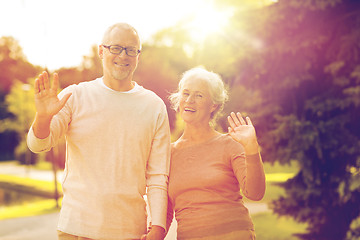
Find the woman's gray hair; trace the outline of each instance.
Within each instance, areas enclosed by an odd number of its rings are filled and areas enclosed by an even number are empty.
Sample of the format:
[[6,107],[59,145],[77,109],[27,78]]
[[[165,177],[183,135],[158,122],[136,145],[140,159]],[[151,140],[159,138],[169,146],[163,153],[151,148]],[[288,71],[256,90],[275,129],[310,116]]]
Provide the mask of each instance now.
[[211,118],[212,122],[216,121],[224,107],[225,102],[228,100],[228,92],[219,74],[214,73],[207,70],[201,67],[195,67],[183,73],[181,80],[179,81],[177,91],[169,96],[169,99],[173,109],[178,112],[180,102],[181,92],[185,82],[192,79],[199,78],[206,81],[208,85],[209,92],[213,103],[218,105],[217,109],[211,114]]

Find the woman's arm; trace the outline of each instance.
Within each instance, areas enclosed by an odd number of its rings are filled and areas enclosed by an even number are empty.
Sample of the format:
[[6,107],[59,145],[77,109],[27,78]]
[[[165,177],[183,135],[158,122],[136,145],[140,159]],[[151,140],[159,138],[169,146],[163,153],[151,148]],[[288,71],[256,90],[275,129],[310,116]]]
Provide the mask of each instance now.
[[265,174],[261,156],[259,152],[259,146],[257,141],[255,129],[249,117],[247,117],[245,121],[239,112],[236,114],[232,112],[230,116],[228,116],[228,121],[230,125],[229,129],[229,135],[236,141],[242,144],[245,150],[246,160],[246,176],[243,194],[248,198],[255,201],[258,201],[262,199],[265,193]]

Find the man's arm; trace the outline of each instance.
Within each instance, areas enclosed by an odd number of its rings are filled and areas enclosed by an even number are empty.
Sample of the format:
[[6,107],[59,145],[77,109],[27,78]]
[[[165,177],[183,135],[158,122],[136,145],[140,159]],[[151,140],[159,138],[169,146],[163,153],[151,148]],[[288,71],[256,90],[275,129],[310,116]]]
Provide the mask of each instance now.
[[71,93],[66,94],[61,100],[58,99],[57,92],[59,82],[57,73],[54,74],[54,81],[51,87],[49,79],[47,72],[43,72],[35,81],[35,100],[36,114],[34,122],[32,126],[34,133],[37,138],[43,139],[49,136],[50,132],[50,126],[51,120],[55,114],[57,114],[65,105],[65,104],[71,95]]
[[52,86],[50,87],[49,77],[47,73],[43,71],[35,81],[35,102],[36,112],[35,119],[29,131],[27,139],[27,143],[30,150],[34,152],[38,152],[50,150],[51,146],[50,145],[51,139],[49,138],[50,134],[50,128],[51,122],[55,114],[57,114],[65,105],[65,104],[71,95],[71,93],[65,93],[60,101],[57,95],[57,91],[59,83],[58,76],[55,72],[54,77],[54,81]]
[[152,223],[151,231],[147,235],[147,239],[162,239],[165,237],[167,206],[168,197],[167,194],[168,178],[170,162],[170,131],[167,113],[165,104],[159,117],[155,136],[154,137],[151,151],[147,167],[147,184],[148,190],[147,197],[149,205]]

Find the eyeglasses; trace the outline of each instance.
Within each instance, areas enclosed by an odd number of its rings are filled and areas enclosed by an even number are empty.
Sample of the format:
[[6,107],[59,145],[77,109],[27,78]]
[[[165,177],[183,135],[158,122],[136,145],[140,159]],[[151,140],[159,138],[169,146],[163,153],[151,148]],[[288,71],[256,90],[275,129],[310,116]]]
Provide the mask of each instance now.
[[141,51],[134,47],[123,47],[116,45],[101,45],[104,47],[108,49],[109,49],[110,53],[114,54],[119,55],[121,54],[124,49],[127,55],[133,57],[137,56],[140,52]]

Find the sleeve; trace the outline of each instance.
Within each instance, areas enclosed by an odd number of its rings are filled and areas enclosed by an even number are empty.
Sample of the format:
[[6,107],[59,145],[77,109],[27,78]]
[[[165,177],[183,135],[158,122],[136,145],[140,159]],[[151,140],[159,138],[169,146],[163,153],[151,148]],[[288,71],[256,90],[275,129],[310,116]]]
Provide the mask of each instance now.
[[260,153],[252,155],[245,155],[244,149],[240,143],[233,142],[230,147],[231,157],[231,162],[234,174],[238,180],[242,192],[248,199],[255,200],[259,197],[253,197],[259,195],[264,195],[260,193],[263,192],[263,188],[262,183],[266,180],[263,180],[264,176],[264,172]]
[[265,193],[266,184],[265,183],[265,174],[263,165],[260,153],[255,154],[251,155],[246,155],[246,160],[247,176],[246,178],[247,182],[245,186],[245,191],[244,193],[246,197],[254,201],[258,201],[262,199]]
[[[73,98],[73,94],[69,99],[64,107],[52,118],[50,126],[50,134],[47,138],[43,139],[37,138],[34,133],[32,126],[30,129],[27,136],[27,143],[28,147],[32,152],[36,153],[50,151],[52,147],[53,147],[57,144],[59,139],[67,132],[68,126],[71,121],[71,115],[72,111],[71,109]],[[61,98],[67,93],[72,92],[73,88],[74,87],[70,86],[59,93],[58,97]]]
[[172,222],[173,221],[174,213],[173,205],[172,204],[170,198],[168,198],[167,214],[166,225],[166,232],[168,232]]
[[50,150],[51,148],[51,133],[47,138],[43,139],[37,138],[34,133],[32,128],[31,126],[27,136],[27,143],[28,147],[31,151],[35,153],[46,152]]
[[239,143],[231,141],[229,145],[228,143],[227,149],[228,148],[227,152],[230,153],[231,162],[231,166],[236,177],[239,183],[240,189],[245,192],[246,180],[247,173],[246,164],[246,159],[245,152],[243,146]]
[[146,174],[147,196],[151,217],[152,225],[157,225],[162,227],[166,229],[167,206],[168,200],[167,192],[170,160],[170,131],[168,117],[165,105],[164,103],[162,109],[158,117],[157,126],[153,140],[150,155],[148,160]]

